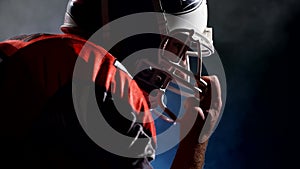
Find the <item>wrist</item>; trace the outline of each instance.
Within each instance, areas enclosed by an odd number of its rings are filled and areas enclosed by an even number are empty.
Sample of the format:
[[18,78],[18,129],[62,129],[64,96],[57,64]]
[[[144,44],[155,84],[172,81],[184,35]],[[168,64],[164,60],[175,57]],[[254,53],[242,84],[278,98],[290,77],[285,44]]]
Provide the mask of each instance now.
[[187,118],[186,119],[187,115],[184,120],[186,120],[180,123],[180,130],[181,140],[179,144],[175,158],[172,165],[171,169],[202,169],[204,164],[206,148],[208,143],[208,139],[204,142],[200,143],[199,141],[199,137],[204,123],[200,116],[197,116],[196,121],[194,119],[194,123],[189,123],[191,119],[192,118]]
[[205,154],[208,142],[208,141],[203,142],[205,143],[198,143],[192,142],[194,143],[188,143],[187,140],[186,141],[180,142],[175,158],[172,165],[171,169],[183,169],[181,168],[188,169],[202,169],[204,165],[205,159]]
[[187,144],[191,144],[196,145],[202,142],[199,141],[202,130],[205,122],[200,115],[198,115],[187,119],[186,116],[185,119],[182,120],[180,124],[180,134],[181,142],[187,142]]

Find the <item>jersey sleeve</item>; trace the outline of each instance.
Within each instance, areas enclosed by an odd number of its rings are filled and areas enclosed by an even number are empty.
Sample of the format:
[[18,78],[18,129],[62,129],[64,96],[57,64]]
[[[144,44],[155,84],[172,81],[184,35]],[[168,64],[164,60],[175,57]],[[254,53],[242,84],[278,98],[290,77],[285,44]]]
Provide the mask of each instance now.
[[[4,139],[2,140],[7,140],[7,146],[11,141],[16,142],[32,129],[31,123],[42,117],[39,115],[42,113],[46,114],[44,121],[39,123],[37,130],[41,132],[41,126],[47,125],[51,131],[55,128],[56,132],[62,133],[59,138],[53,137],[48,140],[57,139],[61,139],[65,142],[70,142],[69,147],[90,153],[89,157],[93,155],[94,149],[91,150],[83,145],[87,142],[91,142],[82,132],[79,124],[75,124],[77,117],[73,115],[76,108],[73,97],[74,87],[74,83],[83,86],[94,85],[95,89],[92,93],[96,96],[97,105],[110,126],[116,131],[121,134],[131,138],[130,142],[122,144],[123,148],[128,150],[133,156],[142,159],[146,158],[151,160],[155,157],[156,135],[154,124],[145,98],[137,85],[127,72],[115,66],[116,59],[102,48],[93,44],[65,35],[53,35],[47,36],[41,35],[28,38],[24,41],[19,39],[13,39],[0,43],[0,50],[5,54],[0,66],[1,70],[0,88],[1,96],[0,100],[2,104],[1,115],[1,132]],[[107,137],[104,131],[98,133],[102,137]],[[15,145],[7,147],[7,152]],[[52,142],[43,140],[51,145]],[[43,137],[34,137],[38,140]],[[135,162],[131,162],[133,167]],[[18,153],[18,150],[12,152]],[[126,161],[127,157],[122,159]],[[56,129],[59,124],[60,128]],[[78,72],[76,68],[80,68]],[[48,134],[45,138],[49,138]]]
[[96,47],[91,44],[87,44],[79,51],[79,62],[78,59],[74,71],[75,75],[79,81],[89,81],[90,78],[95,84],[95,94],[97,99],[97,103],[101,112],[105,119],[105,123],[107,123],[113,131],[118,133],[122,136],[130,137],[128,142],[120,142],[116,141],[123,139],[113,138],[109,140],[108,135],[103,136],[111,143],[115,143],[118,142],[118,146],[123,145],[120,147],[127,147],[128,155],[135,158],[145,157],[149,160],[155,159],[156,139],[156,132],[153,119],[148,106],[148,103],[142,91],[125,69],[120,68],[119,63],[112,55],[102,48],[98,46]]
[[[123,134],[128,135],[133,138],[130,144],[133,150],[132,151],[140,152],[139,156],[146,156],[150,158],[150,159],[154,159],[155,155],[156,141],[156,132],[153,119],[148,106],[148,103],[142,91],[137,84],[127,72],[127,71],[116,66],[117,60],[113,58],[110,54],[106,53],[106,55],[103,59],[95,81],[96,81],[96,87],[98,83],[100,88],[105,84],[103,90],[97,93],[106,92],[105,98],[101,97],[98,100],[99,104],[104,106],[108,104],[113,104],[113,106],[107,106],[110,107],[114,107],[115,112],[110,110],[109,116],[113,118],[113,120],[107,120],[112,122],[112,126],[119,132]],[[117,119],[128,119],[120,122],[124,126],[120,126],[120,124],[114,124],[116,117],[120,117]]]

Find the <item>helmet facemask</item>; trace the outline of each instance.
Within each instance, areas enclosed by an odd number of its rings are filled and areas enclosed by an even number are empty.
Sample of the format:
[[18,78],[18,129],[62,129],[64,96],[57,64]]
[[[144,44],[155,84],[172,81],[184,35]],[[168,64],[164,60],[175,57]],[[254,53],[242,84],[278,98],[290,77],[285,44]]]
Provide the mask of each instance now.
[[[202,74],[202,58],[210,56],[214,53],[214,48],[212,42],[212,28],[207,28],[207,17],[206,0],[190,0],[185,1],[177,0],[184,3],[190,2],[190,5],[186,4],[184,5],[191,7],[184,11],[181,6],[170,6],[172,7],[167,9],[163,6],[169,3],[177,3],[169,0],[162,0],[162,6],[167,23],[168,34],[162,36],[162,40],[158,52],[158,60],[141,59],[139,62],[138,68],[140,72],[135,78],[135,79],[140,86],[147,84],[149,90],[146,92],[149,94],[150,102],[153,102],[152,108],[154,113],[155,112],[163,119],[168,122],[175,123],[177,120],[177,116],[165,105],[164,100],[165,93],[167,90],[184,97],[196,97],[200,100],[199,96],[206,91],[207,83],[201,78]],[[162,111],[156,111],[158,106]],[[196,25],[192,24],[198,19]],[[173,84],[177,84],[175,88]],[[143,82],[140,81],[144,78]],[[157,84],[154,86],[151,84]]]
[[177,29],[170,32],[169,35],[165,37],[161,44],[161,49],[159,55],[159,59],[158,64],[166,67],[164,68],[173,75],[181,80],[191,83],[191,80],[195,77],[201,77],[202,67],[202,57],[210,56],[213,52],[213,45],[209,44],[209,40],[204,38],[204,36],[200,34],[196,34],[193,29],[189,30],[185,29]]

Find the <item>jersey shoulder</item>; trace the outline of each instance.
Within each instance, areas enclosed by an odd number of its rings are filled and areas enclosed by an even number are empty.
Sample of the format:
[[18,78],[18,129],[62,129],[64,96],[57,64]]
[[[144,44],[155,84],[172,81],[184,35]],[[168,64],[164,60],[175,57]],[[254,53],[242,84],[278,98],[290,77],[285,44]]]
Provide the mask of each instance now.
[[108,67],[116,67],[113,65],[115,58],[100,46],[79,37],[73,35],[63,34],[47,34],[39,33],[37,34],[17,36],[6,40],[0,43],[1,62],[2,70],[6,72],[7,75],[11,76],[17,74],[12,79],[20,79],[20,74],[29,77],[39,86],[43,86],[49,95],[60,86],[71,81],[76,67],[81,66],[81,70],[87,69],[92,70],[92,76],[83,75],[84,80],[95,80],[96,75],[105,60]]
[[[103,52],[105,52],[105,50],[98,45],[92,43],[84,39],[74,35],[68,34],[51,34],[41,33],[37,33],[35,34],[23,35],[19,35],[8,39],[4,41],[0,42],[0,50],[3,56],[4,53],[7,57],[9,57],[13,55],[20,50],[22,50],[26,49],[31,46],[38,45],[40,49],[41,48],[46,45],[49,50],[56,48],[57,49],[63,50],[67,46],[74,48],[75,52],[79,53],[82,47],[86,45],[88,45],[90,49],[92,47],[99,50]],[[37,50],[32,52],[38,52],[39,50],[35,49]]]

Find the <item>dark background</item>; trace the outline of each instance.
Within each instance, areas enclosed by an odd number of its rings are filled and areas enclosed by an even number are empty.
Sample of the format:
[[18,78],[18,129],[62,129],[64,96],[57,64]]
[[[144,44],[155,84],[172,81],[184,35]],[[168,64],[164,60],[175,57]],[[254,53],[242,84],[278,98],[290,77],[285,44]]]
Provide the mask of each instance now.
[[292,111],[291,95],[295,95],[295,90],[292,86],[292,67],[289,62],[295,56],[299,56],[295,51],[299,43],[299,27],[297,23],[299,19],[300,6],[294,1],[260,0],[210,0],[210,23],[214,28],[215,45],[221,57],[226,74],[227,82],[227,100],[224,114],[210,145],[207,158],[210,159],[207,164],[210,168],[226,168],[242,169],[247,168],[251,169],[258,168],[262,169],[275,168],[281,169],[298,168],[292,165],[292,156],[290,152],[296,147],[291,146],[289,134],[293,125],[290,121],[290,118],[298,118]]
[[[291,139],[288,136],[290,127],[295,127],[288,117],[294,117],[291,109],[292,105],[290,95],[295,92],[291,85],[293,69],[289,62],[290,58],[298,56],[294,49],[297,49],[299,36],[298,29],[299,15],[300,9],[297,0],[282,1],[278,0],[209,0],[209,26],[214,27],[214,44],[221,58],[225,70],[227,81],[227,100],[225,104],[225,111],[217,129],[211,139],[207,153],[206,169],[253,169],[298,168],[292,165],[292,158],[289,150],[294,148],[287,148]],[[63,21],[64,10],[68,0],[0,0],[0,41],[18,34],[42,32],[53,33],[60,33],[59,27]]]

